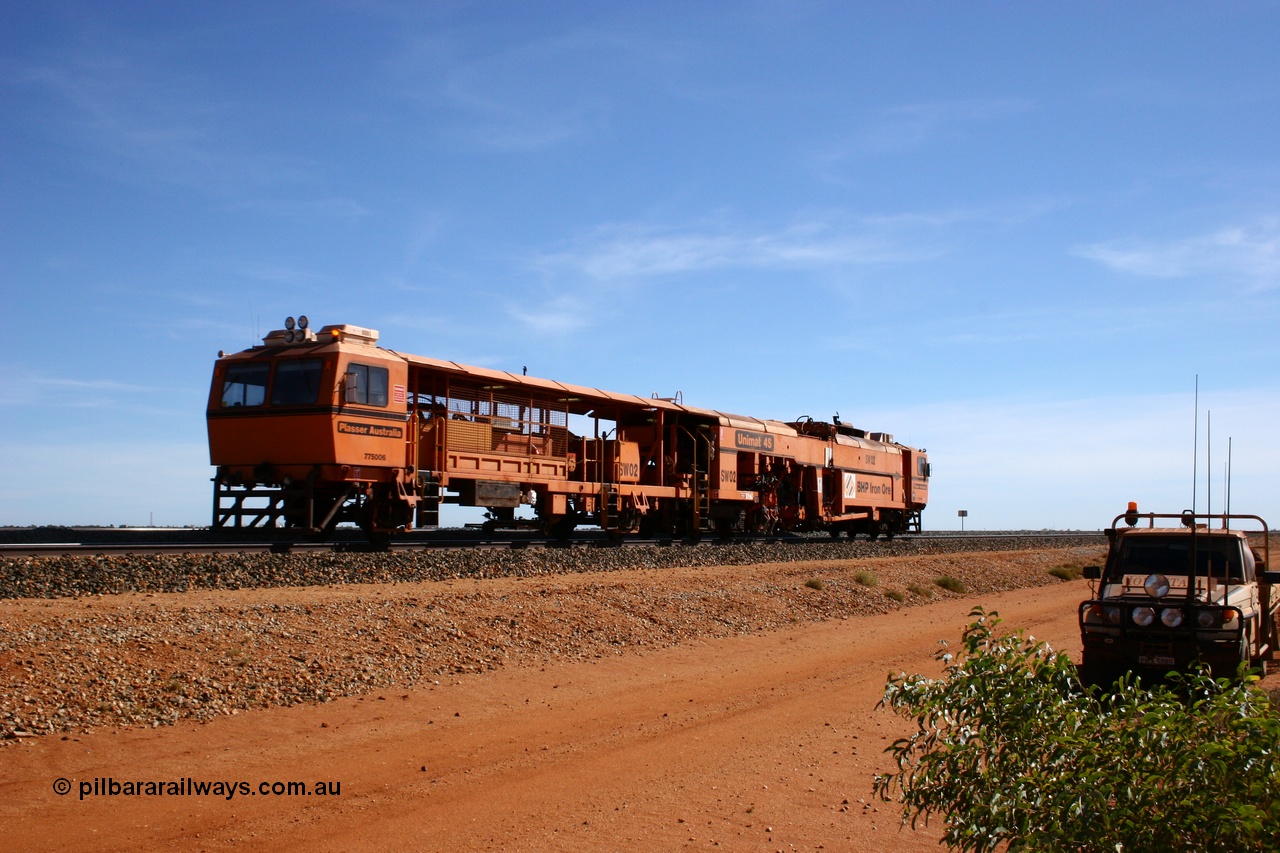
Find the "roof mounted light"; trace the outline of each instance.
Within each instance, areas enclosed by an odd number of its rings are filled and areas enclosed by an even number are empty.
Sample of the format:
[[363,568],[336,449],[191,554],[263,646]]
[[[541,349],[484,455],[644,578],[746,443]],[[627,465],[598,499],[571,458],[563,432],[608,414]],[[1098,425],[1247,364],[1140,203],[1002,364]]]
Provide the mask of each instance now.
[[297,324],[299,329],[303,330],[307,329],[309,325],[309,321],[306,315],[300,315],[297,320]]
[[295,321],[292,316],[288,316],[285,321],[285,326],[286,330],[292,331],[295,327]]
[[323,327],[319,332],[321,336],[330,338],[334,341],[349,343],[359,343],[369,345],[375,345],[379,337],[379,332],[373,329],[347,324],[338,324]]
[[275,330],[264,337],[263,342],[268,346],[277,346],[298,344],[316,341],[315,333],[307,329],[294,328]]

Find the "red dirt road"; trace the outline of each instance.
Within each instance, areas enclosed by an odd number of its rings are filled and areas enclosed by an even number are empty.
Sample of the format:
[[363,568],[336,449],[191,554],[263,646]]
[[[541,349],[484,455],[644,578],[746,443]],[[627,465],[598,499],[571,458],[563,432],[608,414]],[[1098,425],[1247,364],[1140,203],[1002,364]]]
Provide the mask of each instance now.
[[[674,648],[546,667],[516,667],[445,679],[440,684],[317,705],[249,712],[200,724],[44,738],[0,753],[0,813],[6,850],[215,850],[241,846],[262,850],[430,850],[645,851],[687,849],[936,851],[940,825],[917,831],[899,828],[899,810],[871,797],[872,774],[889,766],[884,748],[910,724],[875,708],[890,670],[937,674],[937,640],[957,640],[973,604],[999,610],[1008,628],[1026,628],[1036,637],[1078,655],[1076,605],[1088,592],[1083,581],[914,607],[896,612],[682,645]],[[258,784],[282,781],[341,783],[337,796],[97,796],[80,797],[81,786],[97,779],[166,781],[186,779]],[[52,788],[59,777],[70,781],[71,792],[61,797]]]

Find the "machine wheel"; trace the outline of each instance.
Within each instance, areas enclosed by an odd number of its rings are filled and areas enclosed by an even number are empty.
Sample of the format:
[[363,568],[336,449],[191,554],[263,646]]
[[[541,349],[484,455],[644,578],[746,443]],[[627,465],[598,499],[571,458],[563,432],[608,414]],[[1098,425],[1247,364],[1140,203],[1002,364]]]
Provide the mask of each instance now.
[[412,509],[408,504],[393,498],[389,494],[376,492],[363,501],[358,512],[358,524],[370,542],[378,546],[384,546],[389,543],[393,535],[412,521]]
[[657,531],[659,526],[654,513],[647,513],[641,518],[639,528],[639,536],[642,538],[652,538]]
[[379,548],[386,547],[390,542],[392,535],[391,531],[374,527],[371,523],[367,522],[362,519],[359,525],[367,540],[371,544]]
[[571,537],[577,525],[575,519],[571,516],[564,516],[553,521],[548,528],[550,534],[556,539],[560,541],[568,541]]

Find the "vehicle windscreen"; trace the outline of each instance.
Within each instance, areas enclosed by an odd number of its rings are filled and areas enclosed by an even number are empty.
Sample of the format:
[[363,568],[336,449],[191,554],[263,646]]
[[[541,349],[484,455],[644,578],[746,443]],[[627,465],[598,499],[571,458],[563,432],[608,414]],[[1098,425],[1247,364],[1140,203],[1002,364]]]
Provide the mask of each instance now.
[[[1115,569],[1116,574],[1125,575],[1158,573],[1167,576],[1187,576],[1191,569],[1192,538],[1187,536],[1164,538],[1146,538],[1132,537],[1122,543]],[[1195,539],[1196,575],[1241,580],[1242,573],[1239,541],[1234,538],[1202,536]]]

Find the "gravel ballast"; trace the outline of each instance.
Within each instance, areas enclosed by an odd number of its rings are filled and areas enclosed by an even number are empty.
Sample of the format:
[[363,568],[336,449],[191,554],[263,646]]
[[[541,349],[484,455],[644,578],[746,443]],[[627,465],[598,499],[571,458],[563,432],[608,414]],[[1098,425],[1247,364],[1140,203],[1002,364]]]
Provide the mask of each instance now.
[[679,568],[935,554],[956,552],[1050,549],[1104,544],[1100,534],[1072,536],[969,537],[949,539],[915,539],[877,542],[821,539],[779,544],[710,544],[693,547],[634,546],[630,547],[417,550],[390,552],[318,552],[299,554],[108,554],[86,556],[0,558],[0,598],[56,597],[133,592],[183,592],[202,589],[237,589],[340,584],[433,581],[464,578],[522,577],[567,573],[613,571],[640,568]]
[[[269,707],[378,694],[509,665],[637,653],[681,643],[896,610],[927,602],[1064,582],[1049,570],[1101,561],[1106,549],[1101,536],[1073,538],[852,542],[665,548],[658,547],[224,556],[120,556],[8,559],[0,562],[0,739],[13,744],[41,735],[78,733],[105,726],[157,726]],[[960,626],[926,626],[942,638],[957,634]],[[943,577],[958,581],[950,591],[937,583]]]

